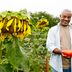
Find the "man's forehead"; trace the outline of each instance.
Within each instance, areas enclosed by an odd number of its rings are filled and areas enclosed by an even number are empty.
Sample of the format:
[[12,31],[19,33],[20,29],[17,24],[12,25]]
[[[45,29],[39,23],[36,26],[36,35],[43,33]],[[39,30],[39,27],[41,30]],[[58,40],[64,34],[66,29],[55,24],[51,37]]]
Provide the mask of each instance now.
[[66,9],[67,10],[62,10],[64,11],[60,14],[62,15],[67,14],[72,15],[72,12],[71,11]]

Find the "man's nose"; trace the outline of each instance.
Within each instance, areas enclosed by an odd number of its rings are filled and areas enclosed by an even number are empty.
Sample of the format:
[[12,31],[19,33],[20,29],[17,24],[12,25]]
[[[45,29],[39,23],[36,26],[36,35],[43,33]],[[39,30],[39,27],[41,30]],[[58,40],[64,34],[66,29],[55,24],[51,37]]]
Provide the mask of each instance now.
[[66,17],[65,20],[69,20],[70,19]]

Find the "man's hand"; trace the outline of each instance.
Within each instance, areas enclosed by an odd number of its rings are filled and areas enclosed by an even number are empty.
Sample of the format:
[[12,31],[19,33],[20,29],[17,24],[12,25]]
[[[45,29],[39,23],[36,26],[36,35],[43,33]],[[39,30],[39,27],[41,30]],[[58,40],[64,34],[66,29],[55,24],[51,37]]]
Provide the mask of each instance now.
[[56,48],[53,50],[53,53],[57,54],[62,55],[62,53],[60,49]]

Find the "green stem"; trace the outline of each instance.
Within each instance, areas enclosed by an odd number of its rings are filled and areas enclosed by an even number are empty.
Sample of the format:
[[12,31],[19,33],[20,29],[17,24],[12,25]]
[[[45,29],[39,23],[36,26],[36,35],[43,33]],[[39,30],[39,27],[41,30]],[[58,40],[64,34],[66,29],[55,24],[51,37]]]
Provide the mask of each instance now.
[[0,59],[1,61],[2,54],[2,50],[0,50]]
[[17,71],[18,72],[18,68]]
[[0,59],[1,61],[2,53],[2,49],[1,51],[2,47],[2,41],[0,41]]

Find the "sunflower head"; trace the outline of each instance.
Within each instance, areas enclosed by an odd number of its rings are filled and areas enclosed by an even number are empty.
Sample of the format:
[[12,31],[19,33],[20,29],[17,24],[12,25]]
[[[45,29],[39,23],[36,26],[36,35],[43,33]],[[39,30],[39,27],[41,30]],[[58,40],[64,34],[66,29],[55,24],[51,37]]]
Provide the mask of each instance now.
[[49,21],[48,20],[43,18],[44,19],[39,20],[37,23],[36,27],[38,28],[42,28],[48,25],[49,23]]

